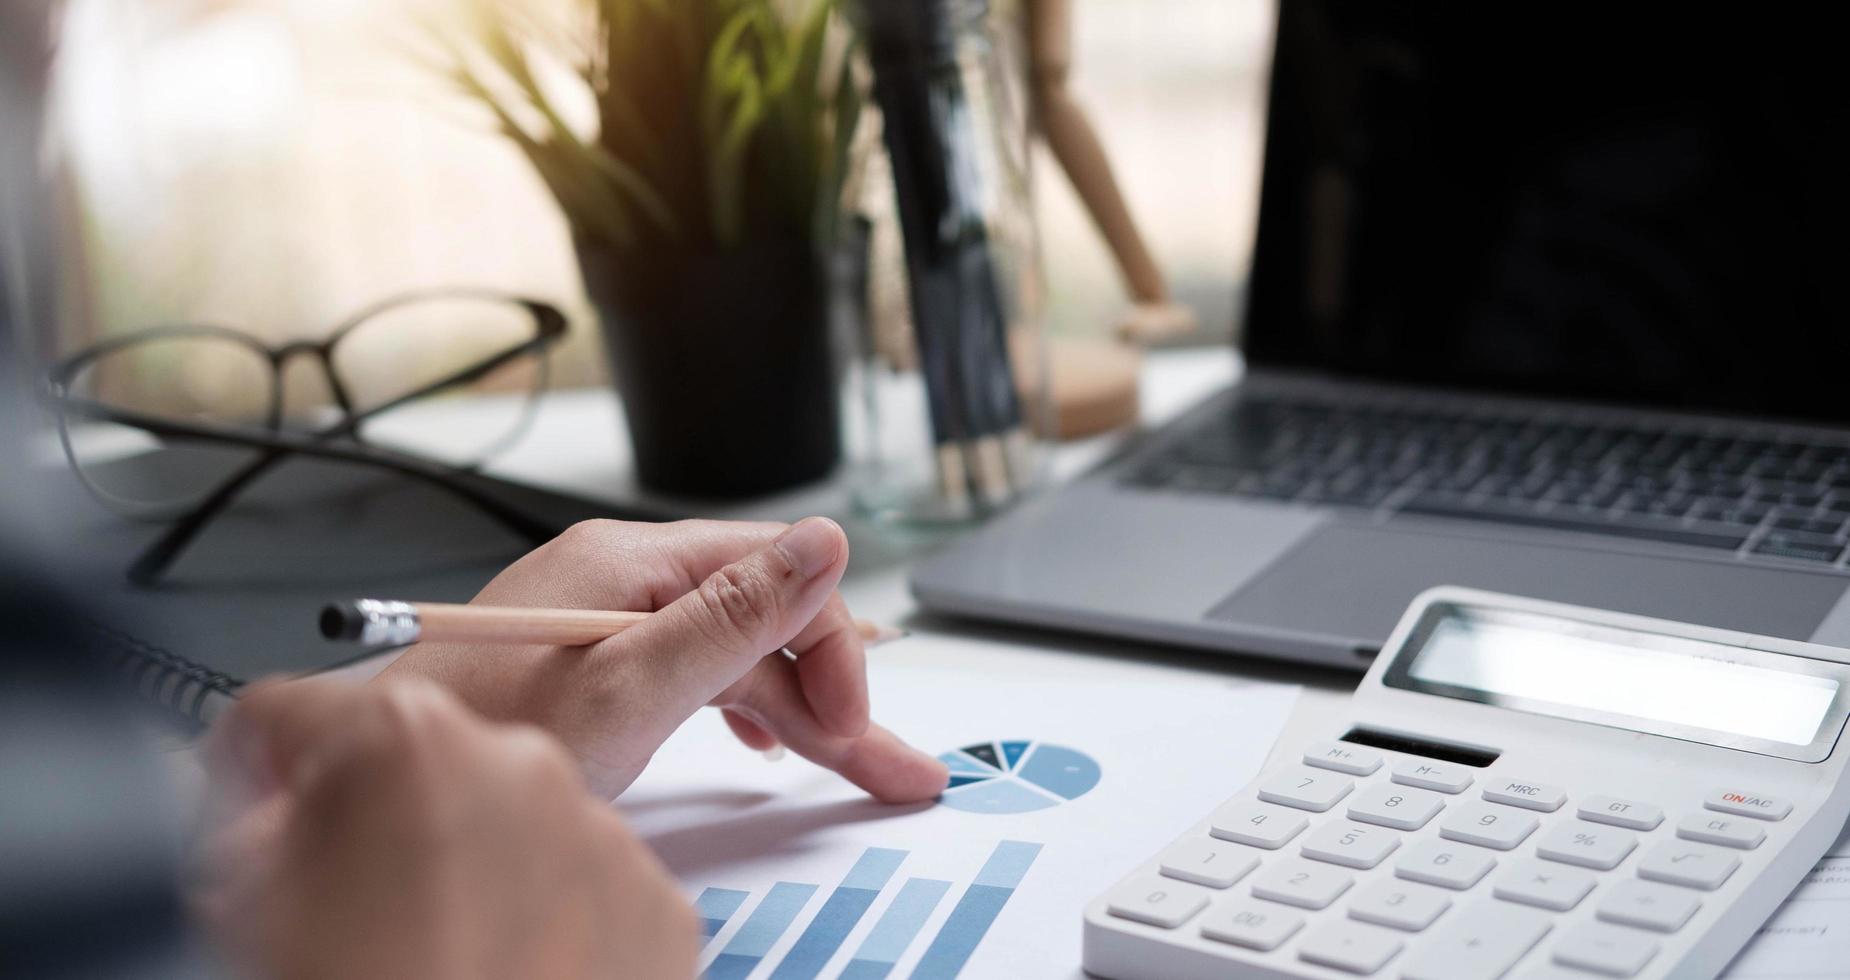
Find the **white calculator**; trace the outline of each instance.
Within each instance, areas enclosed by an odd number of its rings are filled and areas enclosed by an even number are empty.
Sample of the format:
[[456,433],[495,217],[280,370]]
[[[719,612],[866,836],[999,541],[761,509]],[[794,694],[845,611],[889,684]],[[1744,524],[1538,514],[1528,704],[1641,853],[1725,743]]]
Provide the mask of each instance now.
[[1086,908],[1084,962],[1087,972],[1118,980],[1399,977],[1420,980],[1712,977],[1718,974],[1829,847],[1850,815],[1841,734],[1850,704],[1850,651],[1447,586],[1417,599],[1354,694],[1348,721],[1269,770]]

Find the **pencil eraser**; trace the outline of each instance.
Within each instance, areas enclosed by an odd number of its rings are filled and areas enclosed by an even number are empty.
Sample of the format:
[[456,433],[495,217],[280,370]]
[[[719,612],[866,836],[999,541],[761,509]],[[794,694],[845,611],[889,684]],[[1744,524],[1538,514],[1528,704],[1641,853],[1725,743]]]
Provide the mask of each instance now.
[[322,610],[319,621],[321,634],[329,640],[356,642],[361,638],[365,621],[355,604],[347,602],[329,604]]

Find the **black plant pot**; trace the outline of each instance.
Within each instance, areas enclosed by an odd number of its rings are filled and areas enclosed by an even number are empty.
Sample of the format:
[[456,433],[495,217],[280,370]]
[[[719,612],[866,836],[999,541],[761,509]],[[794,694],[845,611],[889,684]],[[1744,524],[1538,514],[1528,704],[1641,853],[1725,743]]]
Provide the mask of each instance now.
[[838,386],[828,323],[826,281],[814,249],[808,242],[763,241],[716,255],[630,257],[581,246],[579,260],[587,291],[598,312],[615,384],[624,404],[639,481],[651,490],[683,497],[738,499],[766,494],[823,479],[837,466],[841,453]]

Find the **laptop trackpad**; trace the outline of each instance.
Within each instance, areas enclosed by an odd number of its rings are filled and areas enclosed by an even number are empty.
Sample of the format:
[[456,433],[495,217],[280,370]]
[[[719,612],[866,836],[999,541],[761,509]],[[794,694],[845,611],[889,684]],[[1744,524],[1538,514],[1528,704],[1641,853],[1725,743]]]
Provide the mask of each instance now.
[[1683,560],[1578,548],[1335,524],[1320,531],[1207,613],[1208,618],[1318,634],[1378,648],[1417,593],[1435,585],[1458,585],[1806,641],[1850,584],[1842,577],[1699,560]]

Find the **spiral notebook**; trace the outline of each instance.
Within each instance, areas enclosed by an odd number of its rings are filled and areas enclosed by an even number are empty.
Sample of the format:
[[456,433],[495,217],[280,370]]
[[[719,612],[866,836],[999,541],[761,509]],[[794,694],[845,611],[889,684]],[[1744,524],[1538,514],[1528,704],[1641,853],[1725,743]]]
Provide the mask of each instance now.
[[[259,677],[321,671],[374,653],[328,642],[316,630],[317,613],[327,601],[367,596],[465,602],[532,545],[450,493],[424,483],[347,464],[295,458],[276,468],[212,523],[155,587],[133,586],[123,574],[134,557],[169,526],[126,518],[86,499],[75,518],[72,535],[97,589],[88,599],[103,616],[95,630],[138,690],[196,722],[216,699]],[[478,488],[559,529],[588,518],[660,519],[600,503],[486,477],[469,477]]]

